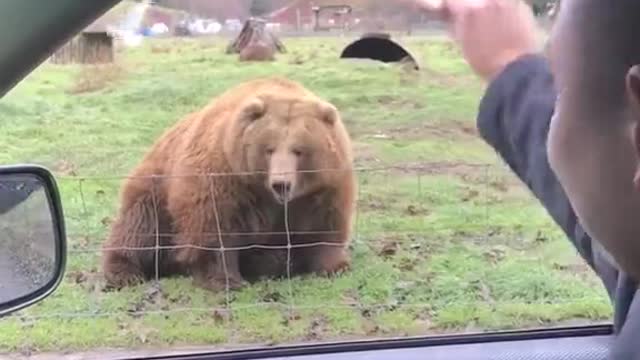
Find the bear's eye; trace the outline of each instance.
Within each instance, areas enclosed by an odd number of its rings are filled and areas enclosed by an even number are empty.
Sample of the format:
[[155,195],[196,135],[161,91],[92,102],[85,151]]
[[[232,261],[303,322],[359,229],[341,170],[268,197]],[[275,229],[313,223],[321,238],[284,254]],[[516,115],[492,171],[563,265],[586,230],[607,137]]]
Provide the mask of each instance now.
[[298,148],[294,148],[293,150],[292,148],[292,154],[296,156],[297,157],[299,157],[303,155],[303,150]]

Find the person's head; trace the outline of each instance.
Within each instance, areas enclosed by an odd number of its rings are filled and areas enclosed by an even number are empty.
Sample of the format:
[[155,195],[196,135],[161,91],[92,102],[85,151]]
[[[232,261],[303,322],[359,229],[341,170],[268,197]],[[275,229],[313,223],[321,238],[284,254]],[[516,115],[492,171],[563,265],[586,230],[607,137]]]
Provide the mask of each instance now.
[[555,83],[559,95],[549,134],[548,144],[550,164],[566,192],[582,224],[591,236],[602,243],[622,267],[640,280],[640,40],[636,39],[640,31],[640,0],[562,0],[561,8],[555,23],[551,41],[550,54]]

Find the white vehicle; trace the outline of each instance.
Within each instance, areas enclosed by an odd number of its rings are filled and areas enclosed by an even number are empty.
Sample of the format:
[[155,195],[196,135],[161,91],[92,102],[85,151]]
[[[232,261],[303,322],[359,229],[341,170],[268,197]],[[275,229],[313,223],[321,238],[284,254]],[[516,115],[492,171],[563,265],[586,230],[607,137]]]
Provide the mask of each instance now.
[[166,24],[159,22],[161,23],[155,23],[150,29],[152,35],[159,35],[166,34],[169,30],[168,26]]
[[217,34],[222,29],[222,25],[216,21],[207,19],[196,19],[195,21],[191,22],[188,26],[189,31],[193,34],[198,35],[213,34]]

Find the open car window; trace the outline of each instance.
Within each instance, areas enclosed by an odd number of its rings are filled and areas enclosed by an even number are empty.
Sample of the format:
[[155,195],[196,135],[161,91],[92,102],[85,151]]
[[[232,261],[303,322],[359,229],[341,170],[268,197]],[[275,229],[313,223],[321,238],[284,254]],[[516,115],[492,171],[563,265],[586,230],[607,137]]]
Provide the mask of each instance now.
[[[71,4],[72,0],[59,2],[71,19],[93,13],[101,17],[64,26],[63,13],[49,19],[52,32],[25,39],[33,42],[51,37],[53,46],[42,64],[0,101],[1,163],[37,163],[47,166],[56,176],[65,212],[68,241],[67,275],[55,294],[41,303],[0,320],[0,351],[11,353],[109,353],[99,349],[118,349],[121,357],[134,350],[212,351],[385,338],[466,334],[608,323],[612,313],[609,299],[601,283],[535,199],[476,133],[475,118],[483,87],[466,66],[456,48],[445,38],[442,24],[412,9],[381,1],[246,1],[224,2],[206,0],[101,2],[102,8]],[[290,228],[298,216],[317,204],[306,203],[283,213],[282,226],[272,230],[232,222],[214,227],[215,233],[189,234],[196,237],[219,236],[243,240],[227,246],[194,250],[219,253],[277,249],[279,262],[289,264],[280,279],[260,280],[234,291],[228,280],[221,289],[202,289],[189,274],[165,277],[179,266],[167,260],[186,247],[173,238],[178,232],[167,206],[171,192],[212,200],[207,194],[225,178],[247,176],[246,172],[194,174],[167,172],[141,182],[140,191],[152,189],[151,208],[144,209],[156,225],[145,233],[126,232],[120,236],[153,239],[151,247],[132,242],[105,243],[123,220],[118,211],[130,198],[121,190],[141,162],[165,169],[174,168],[180,152],[188,149],[169,142],[156,159],[143,157],[166,130],[233,86],[272,74],[294,80],[336,107],[350,137],[355,178],[352,224],[349,237],[350,266],[337,276],[298,276],[290,263],[295,251],[325,245],[321,240],[296,243],[295,238],[337,232],[331,227]],[[107,287],[103,264],[107,252],[142,254],[151,273],[141,284],[116,290]],[[241,61],[244,47],[255,38],[274,46],[272,61]],[[228,201],[209,202],[181,215],[193,218],[211,210],[219,219],[235,208],[233,195]],[[18,52],[0,55],[1,66],[20,68]],[[280,242],[254,244],[243,239],[280,236]],[[78,35],[55,44],[55,35],[74,30]],[[263,254],[240,266],[251,268],[269,256]],[[28,29],[29,21],[14,21],[14,29]],[[245,205],[240,213],[250,214],[257,209]],[[48,12],[33,10],[33,16],[46,17]],[[541,10],[540,23],[548,21]]]

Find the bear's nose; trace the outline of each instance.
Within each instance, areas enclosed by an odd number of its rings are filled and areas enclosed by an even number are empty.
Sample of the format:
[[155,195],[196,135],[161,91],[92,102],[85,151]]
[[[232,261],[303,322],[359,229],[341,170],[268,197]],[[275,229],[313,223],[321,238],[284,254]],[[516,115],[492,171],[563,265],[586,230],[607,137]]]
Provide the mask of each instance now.
[[288,198],[291,190],[291,183],[287,181],[278,181],[271,184],[272,190],[277,196],[284,200],[284,199]]

